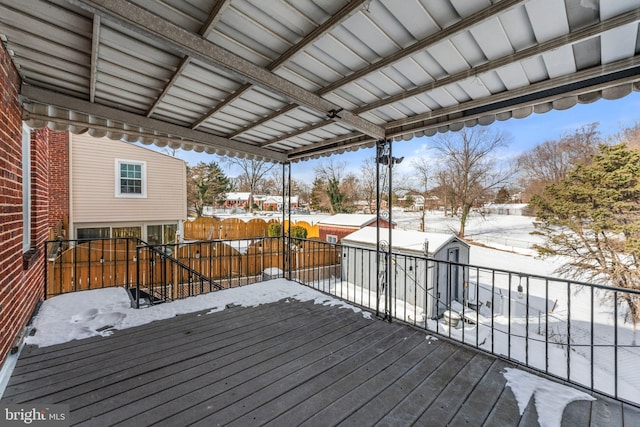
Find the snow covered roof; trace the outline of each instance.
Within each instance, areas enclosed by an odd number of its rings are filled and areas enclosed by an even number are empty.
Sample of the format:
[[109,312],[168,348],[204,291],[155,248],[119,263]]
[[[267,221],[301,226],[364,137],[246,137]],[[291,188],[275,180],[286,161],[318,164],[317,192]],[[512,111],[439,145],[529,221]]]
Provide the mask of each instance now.
[[322,220],[317,223],[323,225],[329,225],[351,227],[363,227],[373,222],[377,219],[375,214],[337,214]]
[[[282,203],[283,197],[281,196],[268,195],[266,196],[259,196],[264,198],[263,199],[264,203]],[[299,196],[291,196],[290,199],[291,199],[291,203],[298,203]]]
[[[433,254],[437,252],[448,243],[455,240],[460,242],[468,246],[468,244],[459,239],[453,234],[422,232],[410,230],[402,230],[394,229],[392,236],[392,247],[398,249],[413,251],[423,253],[425,240],[429,242],[429,253]],[[365,227],[346,236],[342,239],[342,245],[371,245],[375,248],[376,240],[376,228],[372,227]],[[384,229],[380,235],[380,240],[387,240],[388,230]]]
[[228,192],[226,195],[226,200],[248,200],[249,196],[250,193],[246,192]]
[[[254,202],[262,201],[266,203],[282,203],[282,196],[278,196],[264,195],[254,194],[253,196]],[[250,193],[248,192],[228,192],[226,196],[226,200],[230,201],[234,200],[243,201],[248,201]],[[291,196],[291,203],[297,203],[299,196]]]

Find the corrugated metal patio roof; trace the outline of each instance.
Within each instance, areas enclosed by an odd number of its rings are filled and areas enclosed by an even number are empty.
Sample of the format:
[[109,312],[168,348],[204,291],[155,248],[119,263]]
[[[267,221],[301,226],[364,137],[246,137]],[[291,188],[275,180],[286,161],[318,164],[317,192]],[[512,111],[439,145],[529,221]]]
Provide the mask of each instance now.
[[405,139],[539,113],[603,99],[616,99],[640,88],[640,0],[121,0],[0,0],[0,36],[22,77],[23,117],[30,126],[56,129],[172,147],[281,162],[295,161],[374,145],[379,139]]

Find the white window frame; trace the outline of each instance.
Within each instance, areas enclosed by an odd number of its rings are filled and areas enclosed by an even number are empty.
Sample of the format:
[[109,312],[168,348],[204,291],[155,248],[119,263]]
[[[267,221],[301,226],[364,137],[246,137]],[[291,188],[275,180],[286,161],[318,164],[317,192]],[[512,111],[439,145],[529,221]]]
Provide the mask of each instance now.
[[326,241],[329,243],[336,244],[338,243],[338,239],[337,235],[333,235],[327,234],[326,237]]
[[31,228],[32,201],[31,186],[32,181],[31,178],[31,130],[23,121],[22,126],[22,188],[23,216],[22,220],[23,224],[23,252],[28,252],[31,248]]
[[[146,161],[133,160],[121,159],[115,159],[115,197],[122,198],[147,198],[147,184]],[[141,188],[142,192],[141,194],[125,193],[121,193],[120,168],[121,164],[126,164],[141,165]]]

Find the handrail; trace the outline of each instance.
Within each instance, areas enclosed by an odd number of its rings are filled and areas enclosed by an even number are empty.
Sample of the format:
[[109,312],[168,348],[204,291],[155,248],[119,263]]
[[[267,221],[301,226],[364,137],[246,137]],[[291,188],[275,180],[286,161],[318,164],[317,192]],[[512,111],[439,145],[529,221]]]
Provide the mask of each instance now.
[[[158,256],[162,260],[169,261],[171,265],[179,268],[184,272],[188,273],[187,286],[189,292],[187,296],[192,296],[196,294],[192,289],[193,279],[195,278],[200,284],[200,294],[204,293],[204,284],[208,283],[209,287],[208,292],[215,290],[220,290],[224,288],[212,279],[199,272],[167,253],[166,249],[168,245],[150,245],[138,239],[142,244],[136,246],[136,256],[137,260],[136,265],[136,285],[135,304],[136,308],[140,308],[141,288],[141,281],[140,268],[141,262],[140,251],[146,249],[155,255],[150,258],[151,268],[155,262],[154,256]],[[180,285],[184,285],[184,283],[176,283],[173,281],[169,282],[165,277],[161,284],[163,289],[169,286],[174,287]],[[153,280],[149,285],[150,294],[149,299],[151,305],[153,303],[155,286]],[[163,302],[174,298],[168,297],[165,291],[160,298]],[[173,289],[171,295],[175,294]],[[182,275],[178,273],[178,278]],[[158,248],[166,248],[163,250]]]
[[293,280],[374,312],[380,300],[380,314],[392,312],[394,320],[403,322],[526,367],[636,406],[640,406],[640,377],[621,373],[633,372],[640,361],[640,343],[636,344],[633,325],[625,322],[620,303],[622,296],[640,295],[640,290],[618,287],[437,259],[395,249],[392,253],[391,271],[386,271],[385,291],[378,285],[375,258],[386,254],[378,253],[374,247],[325,244],[341,250],[340,270],[308,275],[311,279],[298,275]]

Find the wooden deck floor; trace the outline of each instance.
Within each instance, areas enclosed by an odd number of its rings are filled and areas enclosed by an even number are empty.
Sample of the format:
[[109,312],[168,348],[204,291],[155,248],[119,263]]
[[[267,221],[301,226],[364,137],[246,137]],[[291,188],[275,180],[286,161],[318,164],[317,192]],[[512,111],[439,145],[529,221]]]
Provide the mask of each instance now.
[[[442,339],[426,339],[426,333],[401,324],[366,319],[350,310],[293,301],[285,301],[252,308],[235,307],[213,314],[196,313],[116,332],[111,337],[86,339],[44,348],[25,347],[0,403],[64,403],[70,405],[72,424],[97,426],[116,425],[140,426],[157,423],[168,426],[198,425],[347,426],[385,425],[454,426],[484,425],[493,426],[537,426],[537,414],[532,400],[521,417],[515,399],[502,373],[508,363]],[[640,425],[640,412],[635,408],[599,396],[596,402],[579,401],[570,404],[564,412],[563,426],[597,425],[618,426]]]

